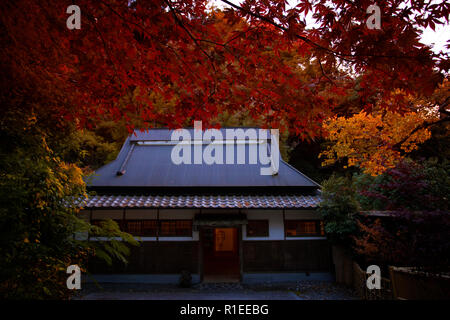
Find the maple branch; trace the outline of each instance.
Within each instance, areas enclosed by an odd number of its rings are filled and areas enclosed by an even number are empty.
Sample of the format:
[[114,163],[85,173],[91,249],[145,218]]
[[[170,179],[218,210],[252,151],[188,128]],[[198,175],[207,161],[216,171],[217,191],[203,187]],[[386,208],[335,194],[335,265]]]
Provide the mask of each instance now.
[[[123,21],[129,23],[129,22],[140,30],[151,39],[155,40],[155,37],[151,34],[143,27],[137,23],[130,21],[125,18],[107,3],[106,3],[102,0],[98,0],[104,5]],[[156,40],[155,42],[171,50],[174,54],[177,60],[181,62],[184,66],[185,65],[189,72],[187,73],[197,76],[197,78],[199,78],[192,70],[188,64],[180,57],[177,51],[173,47],[166,43]],[[131,32],[133,32],[136,30],[131,29],[126,23],[126,25]],[[185,71],[184,68],[183,71]]]
[[[338,52],[331,49],[323,46],[311,40],[306,37],[301,35],[295,34],[294,36],[299,39],[303,41],[311,46],[340,58],[344,60],[350,62],[354,62],[350,58],[362,57],[383,58],[388,58],[417,59],[417,56],[408,56],[404,55],[400,56],[386,55],[362,54],[347,54]],[[289,29],[280,24],[277,23],[270,19],[259,14],[246,9],[227,0],[219,0],[225,3],[238,10],[268,23],[283,31],[288,33]]]
[[101,40],[106,54],[108,59],[110,62],[113,68],[115,77],[118,82],[120,82],[120,79],[118,75],[117,68],[110,54],[110,51],[102,34],[98,28],[96,24],[96,18],[88,12],[86,15],[87,15],[88,20],[94,28]]
[[444,115],[450,116],[450,112],[446,110],[446,107],[449,105],[450,101],[450,96],[447,96],[444,101],[440,104],[438,112],[439,111],[441,113],[446,114]]
[[437,125],[443,123],[448,122],[450,121],[450,117],[446,117],[434,122],[425,122],[414,129],[406,136],[398,142],[391,147],[394,149],[399,149],[403,143],[407,141],[413,134],[422,129],[425,129],[431,126]]
[[176,13],[170,2],[170,0],[164,0],[164,1],[168,6],[174,18],[174,19],[181,28],[183,29],[199,48],[211,61],[211,64],[214,70],[215,70],[215,65],[214,67],[213,59],[201,46],[198,41],[200,41],[195,37],[193,36],[189,30],[183,23],[176,14]]
[[230,43],[238,38],[242,35],[245,34],[253,29],[255,29],[259,28],[259,24],[258,26],[252,27],[247,27],[247,29],[246,30],[237,32],[238,34],[227,41],[226,40],[225,45],[229,44]]
[[[277,23],[272,20],[261,15],[250,11],[243,8],[227,0],[220,0],[223,2],[238,10],[268,23],[285,32],[289,32],[288,28],[285,27]],[[295,35],[296,37],[306,43],[310,44],[310,45],[319,49],[325,51],[334,55],[337,55],[344,59],[342,54],[341,54],[330,49],[322,46],[307,38],[307,37],[296,34]]]
[[[122,20],[125,22],[130,23],[141,30],[141,31],[151,39],[155,40],[155,38],[152,34],[148,33],[146,29],[137,23],[130,21],[125,18],[107,3],[106,3],[102,0],[97,0],[100,2],[104,5],[109,9]],[[169,45],[160,41],[156,41],[157,43],[166,47],[170,49],[176,53],[175,49]],[[127,24],[128,29],[133,32],[135,30],[131,29]]]
[[[168,6],[174,18],[174,19],[179,25],[188,35],[202,52],[203,54],[207,56],[213,69],[215,74],[217,75],[217,71],[215,66],[214,64],[214,60],[201,46],[198,41],[202,41],[214,43],[212,41],[208,40],[197,39],[197,38],[193,36],[189,30],[177,15],[174,8],[172,7],[171,2],[170,0],[164,0],[164,1]],[[213,86],[213,90],[214,91],[210,92],[209,99],[216,91],[217,86],[216,77],[214,77]]]
[[318,60],[323,77],[324,76],[332,83],[334,84],[334,82],[329,76],[325,74],[322,64],[321,60],[318,57]]

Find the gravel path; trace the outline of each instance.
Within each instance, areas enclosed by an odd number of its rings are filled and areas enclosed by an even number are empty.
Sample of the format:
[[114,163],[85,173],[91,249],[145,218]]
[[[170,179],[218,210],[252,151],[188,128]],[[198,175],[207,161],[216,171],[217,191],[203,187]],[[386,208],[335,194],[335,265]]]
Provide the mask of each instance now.
[[85,300],[352,300],[357,298],[352,291],[346,288],[339,286],[334,283],[317,281],[300,281],[288,283],[267,283],[255,285],[255,284],[250,285],[237,283],[212,283],[195,285],[191,288],[182,288],[172,285],[138,284],[115,284],[101,283],[101,289],[92,284],[85,284],[83,288],[80,292],[74,299]]

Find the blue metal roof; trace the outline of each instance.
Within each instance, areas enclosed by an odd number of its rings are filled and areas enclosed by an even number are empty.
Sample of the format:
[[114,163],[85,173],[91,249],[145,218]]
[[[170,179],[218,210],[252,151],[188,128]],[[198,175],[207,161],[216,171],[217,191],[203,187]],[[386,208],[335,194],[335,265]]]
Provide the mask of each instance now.
[[[237,145],[234,145],[234,164],[174,164],[171,160],[172,145],[156,144],[145,144],[146,141],[169,141],[172,130],[166,129],[151,129],[145,133],[138,130],[127,138],[119,154],[115,160],[97,170],[88,185],[92,189],[100,188],[147,187],[151,188],[160,187],[168,188],[173,187],[177,188],[192,187],[266,187],[270,188],[289,187],[300,187],[306,189],[318,189],[319,185],[296,169],[280,159],[278,175],[260,175],[260,168],[266,166],[259,164],[248,164],[248,144],[245,145],[246,157],[246,164],[236,164]],[[223,147],[223,157],[225,158],[227,148]],[[203,150],[207,146],[203,145]]]

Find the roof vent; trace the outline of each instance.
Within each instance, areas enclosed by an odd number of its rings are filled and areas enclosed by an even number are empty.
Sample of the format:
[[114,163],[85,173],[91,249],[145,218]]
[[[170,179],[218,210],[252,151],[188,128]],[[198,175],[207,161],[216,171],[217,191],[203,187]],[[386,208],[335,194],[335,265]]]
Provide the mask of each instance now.
[[130,158],[135,146],[135,143],[132,143],[130,148],[120,168],[116,173],[117,176],[121,176],[125,174],[126,170],[125,169],[127,163],[129,159]]

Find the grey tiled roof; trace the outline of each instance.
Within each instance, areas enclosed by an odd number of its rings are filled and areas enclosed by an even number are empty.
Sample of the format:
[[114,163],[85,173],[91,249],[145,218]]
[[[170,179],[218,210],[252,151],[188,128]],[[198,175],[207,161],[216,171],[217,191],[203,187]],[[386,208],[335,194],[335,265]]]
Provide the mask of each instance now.
[[293,209],[300,208],[317,208],[320,201],[320,195],[223,195],[184,195],[164,196],[150,195],[146,196],[130,195],[96,195],[88,198],[83,205],[84,208],[122,208],[126,207],[143,208],[279,208],[277,209],[288,208]]

